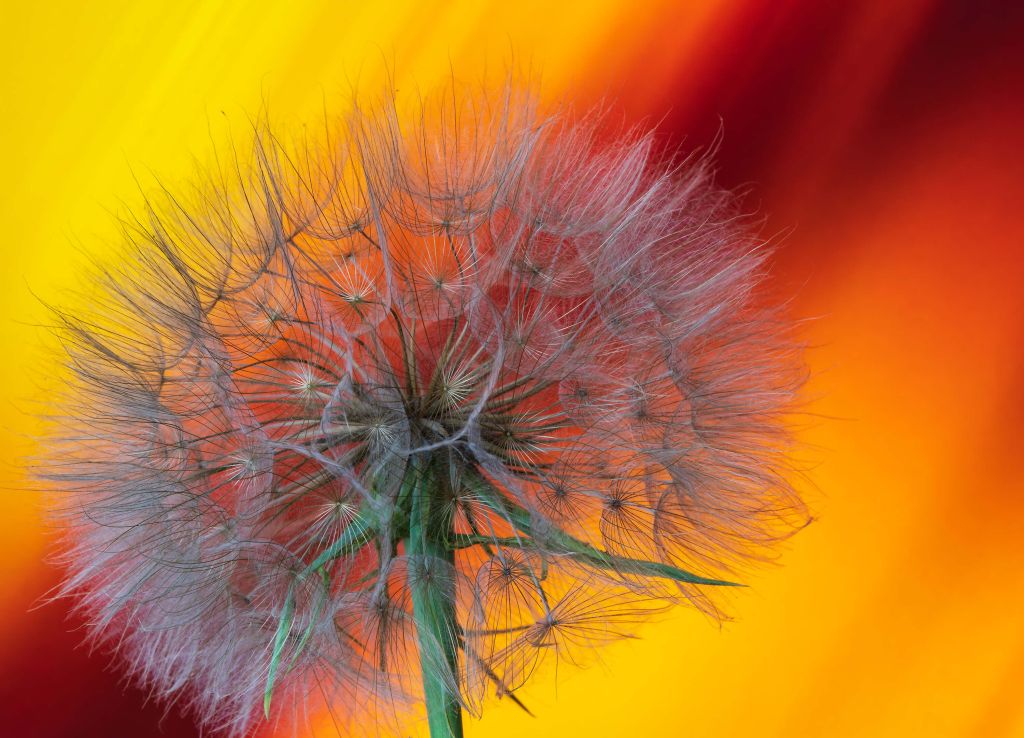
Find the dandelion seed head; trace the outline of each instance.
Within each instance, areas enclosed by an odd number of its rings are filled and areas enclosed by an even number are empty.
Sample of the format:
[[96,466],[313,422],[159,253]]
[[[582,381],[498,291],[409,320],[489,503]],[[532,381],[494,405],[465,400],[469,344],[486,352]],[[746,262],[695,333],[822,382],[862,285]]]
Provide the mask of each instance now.
[[[297,726],[327,708],[351,731],[372,722],[382,733],[421,699],[431,678],[461,711],[479,712],[485,692],[511,696],[543,663],[584,663],[589,648],[622,636],[671,604],[686,602],[720,618],[718,590],[804,523],[805,511],[791,484],[791,441],[786,424],[805,373],[789,320],[761,295],[769,250],[728,193],[715,186],[706,158],[673,162],[655,153],[654,136],[640,131],[611,133],[602,115],[541,114],[531,97],[511,90],[493,98],[447,92],[401,117],[394,99],[355,110],[322,140],[290,144],[258,125],[252,154],[210,174],[186,195],[153,199],[125,224],[124,262],[98,272],[91,309],[56,313],[67,373],[36,475],[54,492],[63,534],[64,593],[75,597],[96,638],[119,651],[132,674],[156,695],[189,704],[203,724],[236,737],[251,733],[265,718]],[[429,603],[438,626],[425,628],[424,609]]]

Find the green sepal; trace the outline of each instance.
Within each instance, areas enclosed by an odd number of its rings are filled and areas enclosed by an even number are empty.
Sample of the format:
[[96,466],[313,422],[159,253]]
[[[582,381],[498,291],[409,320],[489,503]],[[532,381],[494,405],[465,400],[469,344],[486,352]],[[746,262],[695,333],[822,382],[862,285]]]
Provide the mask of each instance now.
[[269,718],[271,699],[279,661],[290,630],[294,611],[294,584],[287,591],[280,621],[275,635],[264,698],[264,711],[265,717]]
[[[545,531],[544,547],[557,553],[569,554],[581,561],[594,567],[628,573],[671,579],[679,582],[711,586],[746,586],[733,582],[703,577],[663,562],[655,562],[618,556],[596,548],[556,528]],[[486,506],[509,522],[523,535],[533,536],[533,523],[529,511],[518,505],[504,495],[487,479],[474,470],[464,470],[463,480]],[[530,545],[530,540],[512,539],[505,538],[492,541],[500,546],[504,540],[519,546]],[[458,543],[470,543],[469,537],[461,536]]]
[[345,528],[339,538],[326,549],[308,566],[299,575],[300,580],[321,569],[330,562],[356,551],[375,537],[375,527],[372,516],[365,510],[360,510]]
[[354,552],[373,539],[376,534],[371,516],[362,511],[351,520],[337,540],[326,549],[310,564],[297,575],[295,581],[289,587],[282,610],[281,618],[276,629],[264,697],[264,714],[268,719],[273,690],[279,669],[281,655],[290,633],[295,607],[295,586],[314,573],[319,573],[323,580],[326,594],[318,600],[309,623],[301,637],[295,652],[287,666],[292,666],[307,645],[320,610],[326,603],[327,598],[326,593],[330,586],[330,579],[325,567],[332,561]]
[[328,599],[329,594],[330,582],[329,574],[322,568],[317,571],[321,576],[324,587],[322,592],[315,602],[312,615],[310,621],[302,635],[294,653],[289,663],[289,669],[293,666],[295,662],[302,653],[310,638],[315,624]]

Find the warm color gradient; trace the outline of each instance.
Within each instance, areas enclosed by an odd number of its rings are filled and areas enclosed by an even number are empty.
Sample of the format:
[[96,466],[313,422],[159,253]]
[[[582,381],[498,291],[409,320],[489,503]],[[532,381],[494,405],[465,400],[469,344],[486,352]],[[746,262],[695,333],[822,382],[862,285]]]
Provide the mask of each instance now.
[[[547,94],[588,102],[606,93],[627,118],[659,120],[667,143],[707,143],[722,125],[721,176],[730,185],[751,184],[751,203],[767,214],[771,231],[793,227],[780,248],[776,272],[780,292],[797,294],[795,311],[817,318],[806,327],[817,378],[803,437],[809,444],[811,496],[821,520],[796,538],[781,567],[757,574],[732,606],[737,620],[720,630],[686,610],[601,653],[604,668],[558,673],[536,682],[522,695],[539,719],[495,700],[470,737],[613,736],[1024,736],[1024,443],[1019,432],[1024,419],[1024,161],[1021,154],[1024,14],[1019,3],[861,2],[730,0],[719,2],[464,3],[427,10],[422,3],[292,3],[256,10],[243,3],[103,3],[2,11],[3,118],[1,212],[4,225],[0,383],[8,396],[0,412],[4,488],[22,485],[14,463],[32,426],[24,415],[38,368],[37,334],[28,324],[43,316],[30,292],[52,299],[73,280],[79,241],[92,252],[112,230],[106,210],[133,196],[132,167],[178,181],[191,167],[182,152],[203,153],[224,136],[223,109],[243,133],[244,113],[265,101],[301,118],[355,76],[372,85],[384,59],[393,60],[397,84],[428,87],[452,66],[472,80],[485,61],[499,73],[513,49],[520,65],[542,70]],[[30,496],[8,493],[0,517],[0,731],[15,738],[156,735],[160,712],[133,689],[123,693],[106,658],[77,649],[60,605],[27,612],[56,576],[40,563],[46,542]],[[173,714],[162,724],[165,736],[195,736],[189,722]]]

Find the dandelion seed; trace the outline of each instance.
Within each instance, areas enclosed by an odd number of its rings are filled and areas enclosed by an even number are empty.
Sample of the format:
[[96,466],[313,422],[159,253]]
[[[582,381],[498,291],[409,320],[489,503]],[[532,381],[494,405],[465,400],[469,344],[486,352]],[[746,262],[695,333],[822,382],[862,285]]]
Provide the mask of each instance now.
[[802,504],[790,484],[786,418],[804,376],[785,318],[759,295],[769,252],[699,158],[673,165],[653,154],[653,136],[633,131],[610,138],[600,116],[540,115],[526,96],[462,97],[450,91],[405,122],[392,101],[355,112],[323,141],[290,147],[260,128],[252,156],[196,188],[194,201],[168,196],[125,224],[126,260],[96,276],[99,297],[87,311],[56,313],[68,372],[37,474],[54,493],[64,532],[65,594],[75,596],[96,638],[117,648],[135,677],[160,697],[188,703],[204,725],[243,737],[268,719],[298,726],[322,709],[336,711],[339,725],[390,730],[411,704],[423,704],[433,738],[460,737],[463,712],[479,713],[485,693],[509,698],[547,660],[583,663],[591,647],[631,633],[637,624],[675,603],[688,602],[717,617],[721,591],[805,521]]

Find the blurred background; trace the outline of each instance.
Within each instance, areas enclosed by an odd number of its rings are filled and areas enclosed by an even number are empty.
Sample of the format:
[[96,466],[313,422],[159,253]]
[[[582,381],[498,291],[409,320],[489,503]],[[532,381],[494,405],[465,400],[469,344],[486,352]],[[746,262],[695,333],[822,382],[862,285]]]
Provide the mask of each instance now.
[[0,733],[11,738],[197,736],[189,720],[123,683],[109,656],[81,647],[82,634],[62,604],[37,606],[58,573],[44,562],[49,537],[17,466],[34,426],[27,414],[42,372],[39,302],[74,284],[79,249],[96,252],[114,231],[110,213],[137,196],[133,173],[154,171],[173,184],[225,137],[223,119],[241,121],[265,105],[299,119],[358,82],[370,89],[390,64],[396,85],[429,88],[451,74],[470,82],[510,66],[540,72],[545,97],[587,104],[604,97],[624,119],[657,125],[664,146],[703,146],[720,134],[719,180],[750,191],[749,204],[767,217],[767,233],[784,234],[774,267],[774,285],[808,321],[813,401],[798,431],[808,450],[808,495],[819,520],[793,540],[776,567],[753,573],[722,628],[685,609],[602,651],[596,667],[546,672],[520,694],[538,718],[497,700],[466,730],[471,738],[633,735],[707,737],[756,736],[1024,736],[1024,40],[1024,3],[969,1],[674,0],[497,2],[104,2],[5,3],[0,13],[0,225],[0,389]]

